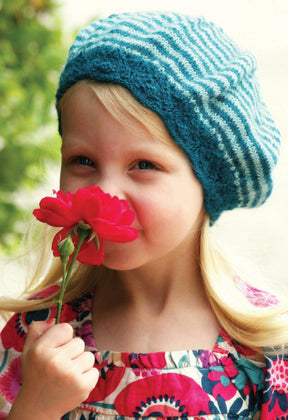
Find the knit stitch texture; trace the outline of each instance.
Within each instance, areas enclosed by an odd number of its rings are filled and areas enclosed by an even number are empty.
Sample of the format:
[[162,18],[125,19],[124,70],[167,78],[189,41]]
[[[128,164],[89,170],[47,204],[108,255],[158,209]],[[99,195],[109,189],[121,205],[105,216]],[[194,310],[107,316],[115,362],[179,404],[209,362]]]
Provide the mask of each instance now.
[[250,53],[241,51],[220,28],[202,18],[194,18],[174,13],[140,12],[115,15],[97,21],[80,31],[71,48],[67,62],[62,72],[56,98],[58,102],[69,87],[83,79],[117,83],[127,88],[140,103],[157,113],[164,123],[173,140],[183,149],[190,161],[195,174],[201,183],[204,191],[204,205],[213,223],[223,211],[239,207],[254,207],[263,204],[271,193],[272,187],[272,171],[278,159],[280,139],[280,135],[268,110],[260,96],[258,84],[255,75],[256,63],[254,58]]

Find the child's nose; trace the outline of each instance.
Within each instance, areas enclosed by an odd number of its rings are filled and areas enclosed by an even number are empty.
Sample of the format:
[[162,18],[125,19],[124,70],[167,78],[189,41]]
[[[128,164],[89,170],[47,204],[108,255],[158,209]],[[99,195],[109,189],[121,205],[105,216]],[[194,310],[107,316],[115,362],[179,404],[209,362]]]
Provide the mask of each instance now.
[[109,193],[112,196],[117,196],[121,199],[125,199],[125,195],[122,187],[120,184],[119,180],[115,177],[110,176],[108,177],[99,179],[97,183],[97,184],[105,193]]

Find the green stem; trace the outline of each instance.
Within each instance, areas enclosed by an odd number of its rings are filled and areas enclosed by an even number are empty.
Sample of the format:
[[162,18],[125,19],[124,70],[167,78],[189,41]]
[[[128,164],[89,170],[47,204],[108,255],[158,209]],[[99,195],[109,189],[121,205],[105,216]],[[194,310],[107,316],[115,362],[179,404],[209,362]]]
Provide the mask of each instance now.
[[79,252],[84,241],[88,238],[90,234],[90,230],[88,229],[81,229],[80,227],[79,232],[79,239],[71,262],[68,269],[67,274],[66,273],[67,265],[69,258],[70,257],[61,257],[62,265],[62,282],[60,291],[59,296],[57,299],[57,307],[56,324],[60,323],[60,318],[63,300],[68,281],[72,272],[73,267],[76,260]]
[[57,299],[57,308],[56,323],[57,325],[60,321],[60,317],[62,306],[63,299],[66,287],[65,285],[66,271],[67,265],[69,258],[70,257],[62,257],[61,255],[62,269],[62,282],[61,286],[60,293]]

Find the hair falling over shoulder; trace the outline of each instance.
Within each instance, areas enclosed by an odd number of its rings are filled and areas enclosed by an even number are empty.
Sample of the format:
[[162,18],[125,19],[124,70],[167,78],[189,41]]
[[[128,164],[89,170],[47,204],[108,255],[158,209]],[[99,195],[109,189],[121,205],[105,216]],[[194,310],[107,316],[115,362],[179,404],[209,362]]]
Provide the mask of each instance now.
[[249,279],[246,274],[241,273],[229,260],[224,254],[211,234],[208,215],[202,226],[200,245],[200,260],[202,275],[206,292],[211,305],[218,320],[221,326],[227,331],[230,336],[244,345],[254,349],[260,353],[277,353],[287,351],[288,345],[288,308],[287,301],[281,302],[280,295],[277,296],[278,304],[273,304],[266,306],[257,305],[250,302],[246,295],[241,290],[234,281],[235,275],[242,276],[248,284],[254,280],[257,286],[261,288],[259,281],[253,273]]

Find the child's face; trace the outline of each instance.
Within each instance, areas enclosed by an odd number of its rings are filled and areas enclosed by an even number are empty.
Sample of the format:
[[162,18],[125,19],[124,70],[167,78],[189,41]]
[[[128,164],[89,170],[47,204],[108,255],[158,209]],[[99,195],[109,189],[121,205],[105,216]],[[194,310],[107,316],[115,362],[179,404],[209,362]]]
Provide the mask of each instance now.
[[127,200],[137,216],[133,224],[139,229],[139,237],[136,241],[124,244],[105,243],[104,265],[114,269],[127,270],[137,268],[160,260],[171,261],[181,247],[192,247],[195,243],[202,217],[203,201],[202,187],[194,175],[191,167],[184,153],[170,144],[161,142],[153,137],[144,126],[135,120],[125,126],[115,119],[103,106],[88,85],[83,83],[74,86],[66,96],[61,110],[62,116],[62,133],[63,141],[60,186],[64,191],[75,192],[78,188],[91,185],[98,185],[106,192]]

